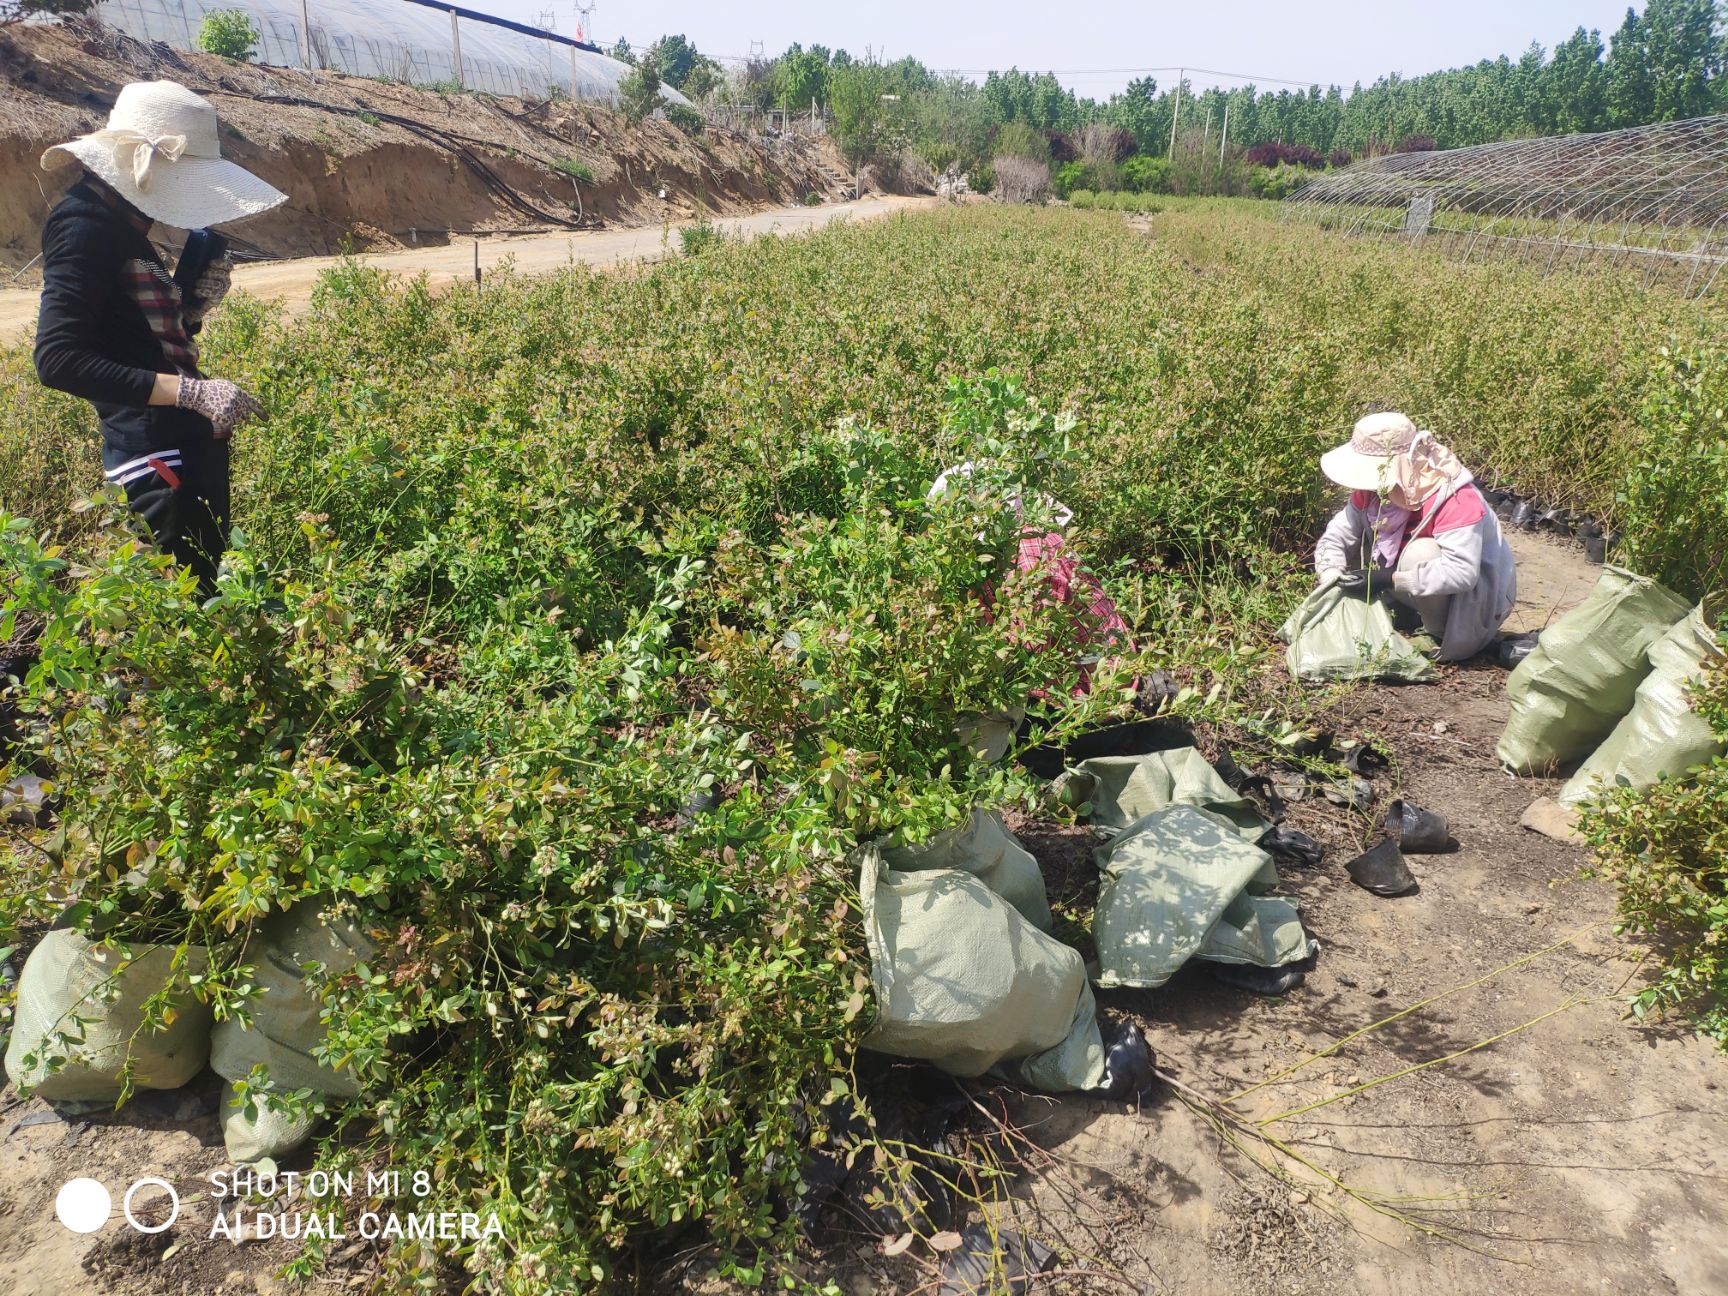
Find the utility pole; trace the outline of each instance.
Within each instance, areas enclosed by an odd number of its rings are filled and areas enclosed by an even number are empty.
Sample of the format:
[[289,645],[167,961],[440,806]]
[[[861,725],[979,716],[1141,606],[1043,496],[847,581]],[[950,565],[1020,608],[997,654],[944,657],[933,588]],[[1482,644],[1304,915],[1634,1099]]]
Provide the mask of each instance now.
[[312,70],[314,66],[314,53],[308,0],[300,0],[300,9],[302,28],[304,39],[304,65],[307,70]]
[[1225,152],[1227,145],[1229,113],[1230,102],[1226,96],[1223,120],[1219,158],[1220,168],[1225,164]]
[[1185,75],[1185,69],[1180,69],[1174,95],[1172,125],[1168,154],[1173,159],[1182,95],[1182,88]]
[[450,11],[453,53],[453,77],[459,90],[464,88],[458,12],[453,7]]

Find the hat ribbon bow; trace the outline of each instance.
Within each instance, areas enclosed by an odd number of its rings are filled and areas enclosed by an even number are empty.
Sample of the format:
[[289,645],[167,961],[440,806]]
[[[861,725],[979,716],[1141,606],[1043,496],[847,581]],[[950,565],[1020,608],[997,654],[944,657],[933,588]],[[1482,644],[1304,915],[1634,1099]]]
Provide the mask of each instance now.
[[127,129],[99,131],[104,139],[111,142],[116,165],[123,170],[129,170],[136,186],[142,192],[149,192],[152,180],[152,168],[158,157],[170,163],[178,161],[186,150],[187,138],[180,134],[149,137],[140,132]]

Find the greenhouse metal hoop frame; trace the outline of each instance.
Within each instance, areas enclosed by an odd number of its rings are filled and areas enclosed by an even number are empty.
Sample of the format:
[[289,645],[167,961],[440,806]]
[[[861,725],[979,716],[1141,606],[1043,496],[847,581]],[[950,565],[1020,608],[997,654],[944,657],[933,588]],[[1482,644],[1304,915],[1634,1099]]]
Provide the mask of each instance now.
[[1728,256],[1728,116],[1713,116],[1602,133],[1507,141],[1437,152],[1395,153],[1373,158],[1311,180],[1286,198],[1281,208],[1288,219],[1322,223],[1352,234],[1396,234],[1413,239],[1438,238],[1468,260],[1498,251],[1534,261],[1546,253],[1543,270],[1587,262],[1642,263],[1646,284],[1660,273],[1684,271],[1683,294],[1702,297],[1720,282]]

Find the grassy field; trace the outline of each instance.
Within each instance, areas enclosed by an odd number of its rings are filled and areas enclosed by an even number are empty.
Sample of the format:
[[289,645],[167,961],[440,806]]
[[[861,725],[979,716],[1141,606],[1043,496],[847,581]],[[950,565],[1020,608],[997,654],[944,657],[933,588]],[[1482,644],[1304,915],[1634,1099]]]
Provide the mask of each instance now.
[[[260,916],[304,896],[348,908],[386,939],[371,974],[332,986],[330,1048],[367,1086],[348,1114],[435,1176],[449,1209],[498,1210],[514,1245],[465,1251],[471,1273],[508,1290],[563,1290],[626,1272],[633,1256],[698,1220],[753,1270],[793,1236],[775,1205],[830,1100],[849,1093],[850,1052],[871,1017],[847,850],[875,834],[920,838],[984,804],[1037,798],[1022,776],[976,760],[955,735],[965,718],[1034,699],[1036,726],[1076,726],[1122,710],[1128,672],[1163,667],[1186,685],[1179,712],[1269,738],[1305,705],[1270,667],[1269,631],[1297,595],[1301,554],[1328,505],[1315,460],[1368,408],[1404,408],[1489,477],[1612,518],[1679,588],[1710,580],[1728,530],[1721,461],[1700,460],[1684,430],[1715,407],[1722,312],[1602,276],[1551,278],[1278,223],[1252,204],[1172,203],[1139,228],[1114,213],[973,208],[731,246],[628,275],[571,273],[432,294],[352,265],[328,276],[307,319],[285,322],[252,302],[226,306],[208,341],[209,369],[257,391],[273,417],[236,440],[237,557],[207,607],[132,542],[112,507],[74,508],[100,481],[88,408],[35,387],[22,349],[0,357],[0,549],[8,579],[6,625],[37,636],[44,662],[26,698],[68,802],[53,868],[14,868],[3,925],[38,923],[70,887],[93,927],[216,950],[207,996],[235,1004],[239,940]],[[1118,596],[1141,646],[1085,700],[1070,699],[1084,619],[1029,580],[1000,580],[1016,543],[1008,490],[1070,503],[1074,543]],[[985,461],[976,493],[925,502],[935,472],[967,458]],[[375,1145],[361,1138],[328,1156],[363,1161]],[[982,616],[977,590],[995,578],[996,616]]]

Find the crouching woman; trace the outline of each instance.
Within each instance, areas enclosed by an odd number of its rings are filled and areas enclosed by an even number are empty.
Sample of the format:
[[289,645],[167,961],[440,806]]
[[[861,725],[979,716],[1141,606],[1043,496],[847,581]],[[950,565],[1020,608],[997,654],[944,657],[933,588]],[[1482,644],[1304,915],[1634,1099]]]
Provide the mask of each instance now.
[[1345,589],[1386,597],[1414,612],[1442,661],[1464,661],[1493,642],[1516,599],[1516,571],[1512,551],[1469,472],[1451,451],[1400,413],[1368,415],[1356,424],[1349,442],[1322,455],[1321,468],[1328,478],[1351,491],[1348,502],[1332,519],[1316,547],[1315,568],[1322,577],[1337,572]]

